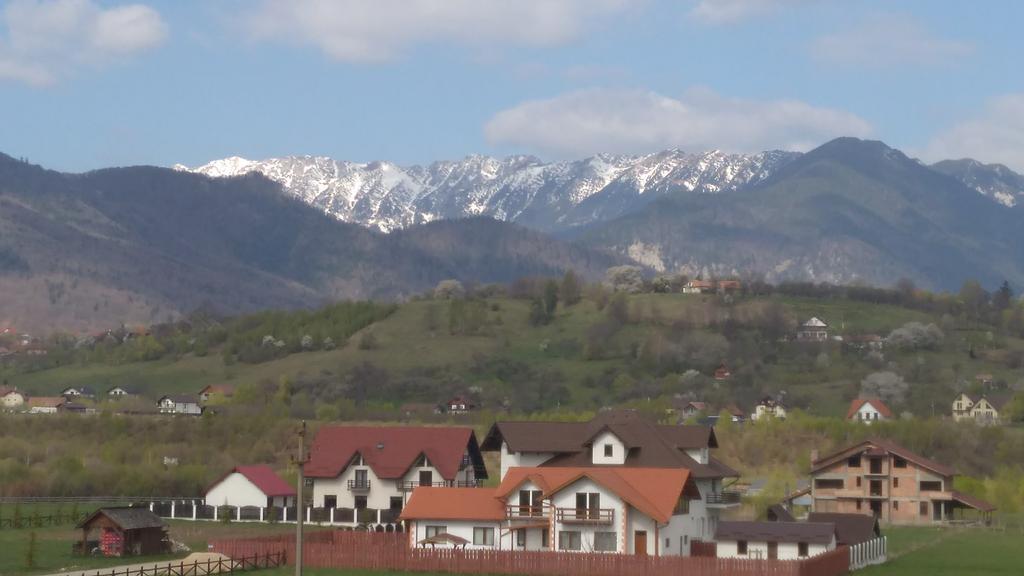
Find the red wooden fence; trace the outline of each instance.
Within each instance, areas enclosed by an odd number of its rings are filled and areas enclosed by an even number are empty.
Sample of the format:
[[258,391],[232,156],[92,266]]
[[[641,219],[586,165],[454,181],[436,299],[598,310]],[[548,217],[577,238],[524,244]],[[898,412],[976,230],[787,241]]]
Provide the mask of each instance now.
[[[611,554],[582,553],[410,548],[407,533],[372,533],[348,531],[323,531],[309,534],[303,550],[304,566],[312,568],[341,568],[463,574],[492,574],[538,576],[620,576],[624,574],[648,576],[772,576],[839,576],[848,572],[849,554],[847,546],[805,561],[786,560],[724,559],[709,557],[687,557],[669,556],[657,557]],[[294,539],[288,536],[211,542],[213,550],[232,557],[283,551],[289,563],[294,559]]]

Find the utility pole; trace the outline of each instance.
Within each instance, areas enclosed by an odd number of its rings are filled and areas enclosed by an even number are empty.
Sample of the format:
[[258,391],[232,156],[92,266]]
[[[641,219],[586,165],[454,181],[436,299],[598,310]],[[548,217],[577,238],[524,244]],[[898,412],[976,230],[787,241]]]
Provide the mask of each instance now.
[[305,481],[304,476],[304,465],[306,461],[305,447],[306,423],[304,419],[298,432],[299,445],[298,450],[298,457],[296,461],[298,472],[297,501],[296,504],[296,536],[295,559],[295,576],[302,576],[303,554],[303,532],[304,510],[303,490]]

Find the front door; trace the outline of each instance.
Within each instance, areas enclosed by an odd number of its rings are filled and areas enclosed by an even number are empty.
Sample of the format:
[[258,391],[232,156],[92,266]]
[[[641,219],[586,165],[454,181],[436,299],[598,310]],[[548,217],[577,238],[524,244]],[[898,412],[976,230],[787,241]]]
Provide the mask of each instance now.
[[769,560],[778,560],[778,542],[767,542],[767,556]]
[[882,514],[882,502],[875,500],[876,501],[871,501],[870,506],[872,513],[876,518],[880,518]]
[[641,531],[639,530],[634,532],[634,554],[638,556],[647,556],[647,535],[646,531]]
[[938,501],[933,501],[932,506],[933,504],[933,521],[942,521],[942,502]]
[[432,479],[432,472],[428,470],[424,470],[419,472],[419,486],[431,486],[433,482]]

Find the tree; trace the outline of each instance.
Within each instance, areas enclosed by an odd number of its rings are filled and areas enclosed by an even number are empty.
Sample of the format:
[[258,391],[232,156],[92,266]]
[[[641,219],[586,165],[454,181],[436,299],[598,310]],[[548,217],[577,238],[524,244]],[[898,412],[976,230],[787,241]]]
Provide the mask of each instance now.
[[963,304],[968,318],[972,320],[979,320],[990,297],[978,281],[974,280],[968,280],[964,282],[959,294],[959,298]]
[[559,295],[559,285],[553,280],[549,280],[545,285],[543,300],[544,300],[544,311],[548,322],[553,316],[557,306]]
[[1005,310],[1011,306],[1013,301],[1014,293],[1008,282],[1009,281],[1004,281],[998,290],[992,295],[992,302],[993,308],[999,311]]
[[548,320],[543,301],[536,298],[531,301],[529,320],[530,325],[535,326],[540,326],[546,324]]
[[863,379],[861,383],[861,397],[877,397],[890,404],[896,405],[902,403],[909,389],[909,386],[902,377],[895,373],[890,371],[883,371],[870,374]]
[[945,336],[941,329],[933,323],[926,325],[920,322],[912,321],[892,331],[885,341],[888,345],[896,348],[911,349],[935,349],[941,345]]
[[434,297],[440,299],[455,299],[462,298],[465,294],[465,290],[462,283],[455,279],[441,280],[434,289]]
[[559,295],[564,306],[572,306],[576,304],[580,301],[582,293],[582,288],[580,280],[574,271],[568,270],[563,276],[559,290]]
[[623,265],[610,268],[606,270],[605,279],[605,283],[614,291],[621,291],[631,293],[638,293],[643,290],[644,282],[641,268],[635,266]]

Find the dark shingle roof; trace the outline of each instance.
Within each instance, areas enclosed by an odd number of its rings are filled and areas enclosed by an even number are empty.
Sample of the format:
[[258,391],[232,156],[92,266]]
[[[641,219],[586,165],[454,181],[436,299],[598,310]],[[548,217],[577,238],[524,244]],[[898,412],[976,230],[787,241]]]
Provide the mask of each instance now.
[[792,522],[797,520],[786,507],[781,504],[774,504],[768,510],[768,521],[775,522]]
[[878,520],[873,515],[849,513],[829,513],[813,512],[808,515],[807,522],[831,523],[835,525],[836,536],[838,545],[854,545],[862,543],[880,536],[880,530]]
[[802,522],[766,522],[744,521],[720,521],[714,538],[719,541],[726,540],[730,541],[743,540],[750,542],[781,542],[792,543],[803,542],[817,544],[827,544],[831,542],[835,534],[835,525],[830,523]]
[[76,526],[81,528],[89,524],[100,515],[106,516],[112,522],[123,530],[128,530],[165,527],[161,518],[146,508],[132,507],[124,507],[120,508],[100,508]]

